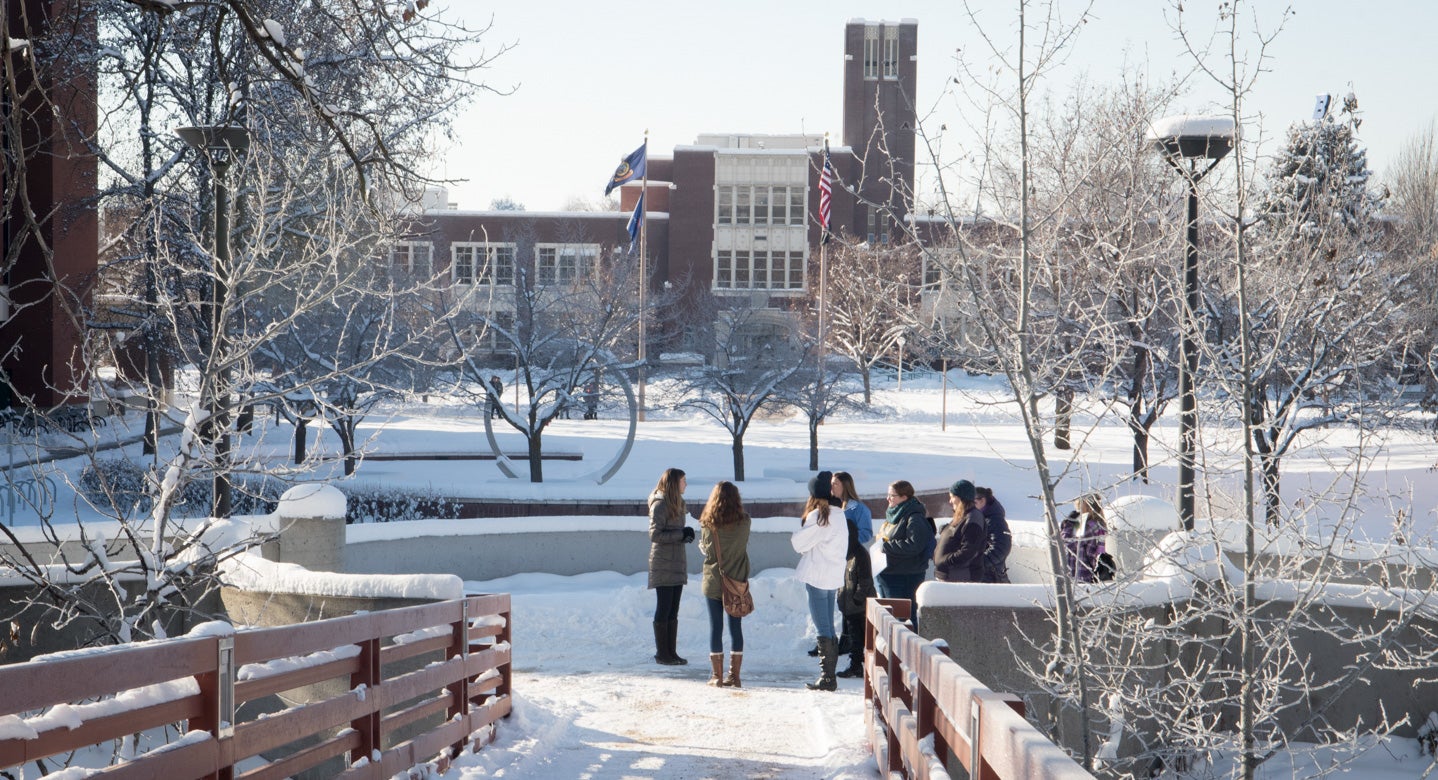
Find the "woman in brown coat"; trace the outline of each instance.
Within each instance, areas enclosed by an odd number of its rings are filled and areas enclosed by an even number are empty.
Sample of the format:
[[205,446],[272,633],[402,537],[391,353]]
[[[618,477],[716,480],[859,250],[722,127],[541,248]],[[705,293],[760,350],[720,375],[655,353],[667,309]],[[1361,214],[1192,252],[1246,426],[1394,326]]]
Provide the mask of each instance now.
[[[744,646],[742,618],[726,615],[722,602],[723,588],[720,573],[735,581],[748,581],[750,565],[747,549],[752,520],[744,509],[738,488],[730,481],[720,481],[714,488],[700,518],[701,532],[699,548],[704,557],[701,588],[706,600],[710,622],[710,657],[712,674],[708,684],[712,686],[742,687],[740,676]],[[723,624],[726,616],[732,645],[728,676],[720,678],[723,671]]]
[[676,468],[666,469],[648,500],[650,549],[648,587],[656,591],[656,609],[653,626],[656,649],[655,661],[663,665],[682,665],[688,662],[676,653],[679,603],[682,590],[688,576],[684,545],[695,540],[695,530],[686,526],[687,512],[683,496],[687,483],[684,471]]

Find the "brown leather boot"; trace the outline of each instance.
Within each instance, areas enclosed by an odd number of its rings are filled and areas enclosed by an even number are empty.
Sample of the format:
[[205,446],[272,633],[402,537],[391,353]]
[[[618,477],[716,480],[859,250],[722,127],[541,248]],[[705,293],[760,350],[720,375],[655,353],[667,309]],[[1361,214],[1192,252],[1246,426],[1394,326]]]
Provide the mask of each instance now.
[[729,671],[723,682],[724,686],[728,687],[741,688],[742,684],[740,675],[742,664],[743,652],[732,652],[730,658]]
[[709,658],[711,665],[711,677],[706,684],[713,687],[722,687],[726,683],[722,680],[724,655],[721,651],[720,653],[710,653]]

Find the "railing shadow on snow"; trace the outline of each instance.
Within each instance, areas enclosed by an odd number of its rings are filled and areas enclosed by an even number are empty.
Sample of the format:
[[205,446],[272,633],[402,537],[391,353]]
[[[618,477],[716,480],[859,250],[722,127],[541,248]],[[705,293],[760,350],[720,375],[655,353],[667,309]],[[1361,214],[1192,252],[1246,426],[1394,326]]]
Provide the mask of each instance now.
[[[510,596],[495,594],[272,628],[164,640],[61,654],[0,669],[0,769],[19,766],[183,722],[180,739],[103,769],[103,777],[283,779],[330,763],[324,774],[346,778],[389,778],[430,762],[441,772],[471,739],[479,746],[493,741],[495,723],[511,711]],[[338,679],[329,692],[312,701],[237,722],[236,710],[245,704]],[[264,754],[272,758],[248,762],[244,772],[236,765]]]

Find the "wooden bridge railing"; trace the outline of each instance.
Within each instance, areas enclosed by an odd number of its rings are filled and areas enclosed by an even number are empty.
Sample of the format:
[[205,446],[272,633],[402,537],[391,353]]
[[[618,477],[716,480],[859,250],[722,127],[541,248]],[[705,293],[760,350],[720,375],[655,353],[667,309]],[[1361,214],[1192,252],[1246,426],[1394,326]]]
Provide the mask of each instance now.
[[[343,755],[336,777],[389,778],[432,760],[445,765],[472,737],[482,745],[493,740],[493,724],[511,711],[510,596],[502,593],[287,626],[59,654],[31,662],[0,667],[0,771],[185,721],[180,739],[102,770],[105,778],[285,778]],[[341,682],[329,696],[237,723],[235,711],[245,703],[335,679]],[[291,751],[281,759],[250,761],[247,772],[236,769],[241,761],[287,748]]]
[[1012,695],[992,692],[947,655],[947,647],[941,647],[911,631],[904,622],[911,616],[909,600],[869,599],[866,614],[865,659],[865,726],[879,770],[885,776],[947,780],[949,758],[955,758],[974,780],[1094,780],[1091,775],[1023,717],[1023,701]]

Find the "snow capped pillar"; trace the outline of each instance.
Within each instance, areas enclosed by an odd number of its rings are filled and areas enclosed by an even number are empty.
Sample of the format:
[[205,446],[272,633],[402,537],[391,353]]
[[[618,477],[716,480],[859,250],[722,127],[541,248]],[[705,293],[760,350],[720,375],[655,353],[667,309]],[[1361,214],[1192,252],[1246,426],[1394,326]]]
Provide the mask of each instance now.
[[280,534],[272,557],[279,562],[298,564],[311,571],[339,572],[343,570],[345,537],[346,498],[341,491],[329,485],[312,483],[296,485],[283,494],[276,511]]

